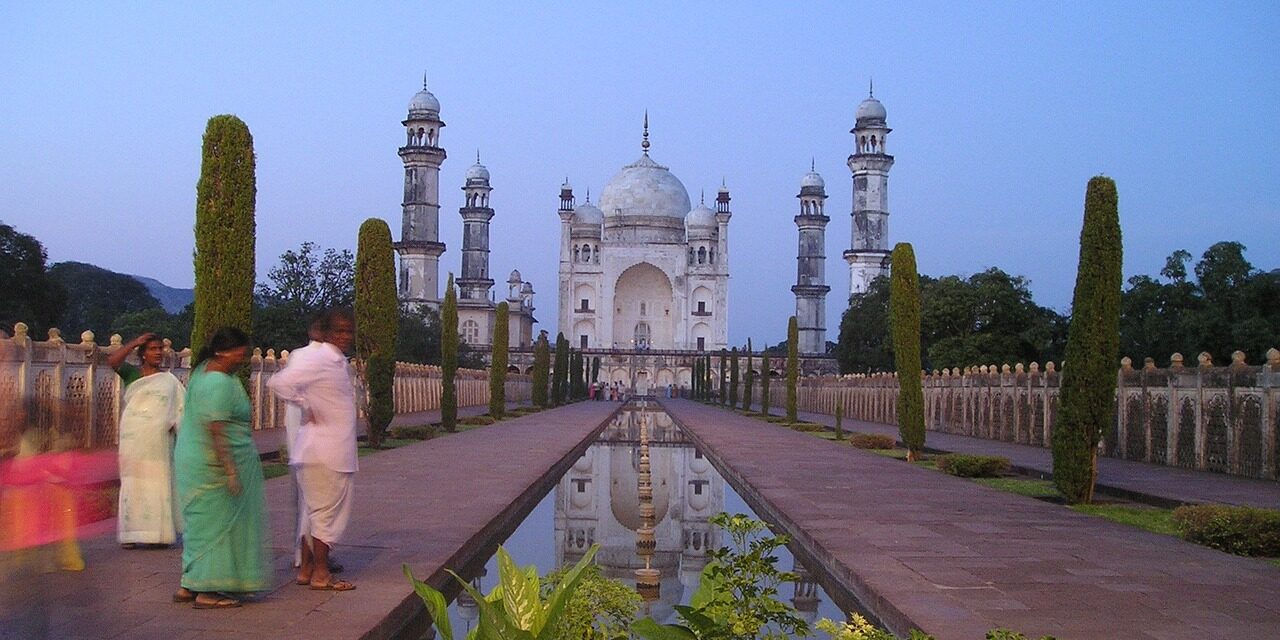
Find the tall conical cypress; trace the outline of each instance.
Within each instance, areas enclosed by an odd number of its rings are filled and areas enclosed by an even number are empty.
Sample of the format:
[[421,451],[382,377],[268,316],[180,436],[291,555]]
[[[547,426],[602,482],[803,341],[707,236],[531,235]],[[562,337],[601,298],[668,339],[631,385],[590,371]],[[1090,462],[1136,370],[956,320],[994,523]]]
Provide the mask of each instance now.
[[1118,214],[1118,197],[1115,182],[1109,178],[1098,176],[1090,180],[1087,187],[1077,275],[1061,382],[1060,414],[1052,436],[1053,476],[1056,486],[1070,503],[1091,502],[1097,475],[1097,445],[1114,420],[1117,359],[1119,355],[1119,322],[1122,280],[1122,242]]
[[712,356],[709,354],[704,357],[705,394],[708,401],[713,400],[714,390],[712,368]]
[[718,382],[718,403],[723,406],[728,402],[728,381],[727,350],[721,349],[719,357]]
[[255,281],[255,249],[256,165],[252,136],[246,124],[234,115],[218,115],[209,119],[203,139],[201,172],[197,187],[194,268],[195,275],[194,310],[190,348],[197,355],[214,331],[224,327],[235,327],[248,334],[252,334],[252,312]]
[[557,334],[551,387],[552,395],[552,406],[559,406],[564,404],[566,391],[565,386],[566,376],[569,365],[568,343],[562,332]]
[[891,257],[890,288],[890,315],[891,335],[899,386],[897,402],[897,414],[901,440],[907,445],[909,461],[917,461],[926,439],[923,410],[921,343],[921,330],[919,281],[913,249],[909,243],[899,243],[894,247]]
[[495,418],[502,418],[505,413],[506,400],[505,395],[505,386],[509,356],[509,305],[505,301],[497,304],[495,315],[491,353],[489,414]]
[[441,330],[441,373],[442,381],[441,404],[441,425],[448,432],[456,432],[458,405],[457,401],[456,380],[459,344],[457,298],[453,274],[449,272],[445,293],[440,312]]
[[743,396],[743,409],[747,411],[751,411],[753,402],[753,388],[755,376],[753,368],[753,355],[751,338],[749,338],[747,343],[746,352],[746,361],[745,380]]
[[788,323],[787,343],[786,378],[786,417],[789,423],[798,422],[798,392],[797,388],[799,375],[798,325],[796,316],[791,316]]
[[371,447],[379,448],[386,430],[394,415],[394,388],[396,344],[399,324],[399,305],[397,296],[395,266],[391,232],[386,222],[378,218],[369,218],[360,226],[355,267],[355,294],[356,348],[368,397],[368,439]]
[[534,347],[534,361],[532,375],[532,391],[531,395],[532,403],[536,406],[545,408],[550,405],[548,401],[550,377],[550,366],[551,350],[545,332],[538,337]]
[[595,356],[591,358],[591,375],[590,382],[594,384],[599,382],[600,360],[600,356]]
[[761,389],[761,413],[767,416],[770,414],[771,404],[770,392],[771,372],[771,368],[770,359],[767,351],[762,354]]
[[729,408],[736,408],[738,404],[739,392],[739,376],[740,378],[738,351],[736,346],[731,349],[730,372],[730,381],[729,404]]

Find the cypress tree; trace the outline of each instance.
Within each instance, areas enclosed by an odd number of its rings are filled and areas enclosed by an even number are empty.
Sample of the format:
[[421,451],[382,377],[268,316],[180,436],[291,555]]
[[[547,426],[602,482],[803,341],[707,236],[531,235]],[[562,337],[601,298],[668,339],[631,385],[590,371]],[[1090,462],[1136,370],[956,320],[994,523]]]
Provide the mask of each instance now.
[[386,222],[378,218],[369,218],[360,226],[355,267],[355,294],[356,350],[360,362],[368,397],[368,439],[371,447],[380,448],[386,430],[394,415],[394,393],[395,357],[399,323],[399,308],[391,232]]
[[788,323],[787,340],[786,383],[787,396],[786,417],[789,423],[794,423],[798,421],[797,414],[797,389],[799,374],[798,334],[798,324],[795,316],[791,316]]
[[550,347],[545,332],[538,337],[534,347],[534,359],[532,375],[532,402],[535,406],[544,408],[548,406],[550,363]]
[[729,407],[732,409],[737,408],[739,395],[739,380],[740,374],[739,367],[738,350],[736,346],[731,349]]
[[579,351],[575,350],[571,352],[570,365],[570,371],[571,379],[570,384],[571,398],[576,400],[581,398],[584,386],[583,365],[583,354]]
[[252,136],[246,124],[234,115],[218,115],[209,119],[203,139],[201,172],[197,187],[194,269],[195,277],[194,310],[190,347],[193,353],[198,353],[212,333],[222,327],[233,327],[252,334],[252,312],[255,277],[255,234],[256,170]]
[[594,384],[599,381],[600,359],[599,355],[591,358],[591,383]]
[[701,357],[697,357],[694,361],[691,377],[690,391],[693,398],[697,399],[701,397]]
[[726,405],[728,398],[728,391],[727,350],[721,349],[719,358],[718,381],[718,403],[722,406]]
[[453,274],[449,272],[445,294],[440,313],[441,319],[441,368],[442,376],[441,411],[441,425],[447,432],[455,432],[457,425],[457,409],[456,374],[458,366],[458,354],[459,344],[457,298]]
[[745,377],[745,383],[743,395],[743,409],[747,411],[751,411],[753,403],[753,390],[755,374],[753,368],[753,355],[751,339],[749,337],[746,349],[747,355]]
[[714,388],[712,384],[712,356],[709,354],[704,357],[704,369],[705,391],[706,398],[709,402],[714,400]]
[[891,335],[899,386],[897,413],[900,435],[908,450],[908,462],[917,460],[925,442],[921,358],[921,329],[919,283],[913,247],[908,243],[897,243],[894,248],[891,257],[890,288],[890,317]]
[[1122,245],[1116,185],[1112,179],[1097,175],[1087,185],[1078,269],[1061,382],[1060,415],[1052,436],[1053,476],[1056,485],[1069,503],[1091,502],[1097,474],[1097,445],[1114,420],[1117,359],[1119,355],[1119,322],[1122,280]]
[[552,406],[559,406],[565,403],[567,371],[569,366],[569,350],[567,341],[562,332],[557,335],[556,348],[552,381]]
[[505,412],[505,386],[509,354],[509,305],[506,301],[498,303],[496,308],[491,353],[489,414],[496,419],[502,418]]
[[770,405],[771,401],[770,394],[770,384],[771,380],[770,369],[770,360],[767,350],[762,356],[761,391],[761,412],[767,417],[770,413]]
[[843,412],[843,403],[837,403],[834,416],[835,420],[835,440],[839,441],[844,439],[844,435],[842,426]]

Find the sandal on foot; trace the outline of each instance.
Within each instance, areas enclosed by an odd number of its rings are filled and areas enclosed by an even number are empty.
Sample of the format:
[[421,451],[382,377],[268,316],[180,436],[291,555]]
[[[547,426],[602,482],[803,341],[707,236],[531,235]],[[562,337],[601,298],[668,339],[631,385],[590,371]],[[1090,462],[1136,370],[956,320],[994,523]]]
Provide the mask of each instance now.
[[302,578],[295,578],[295,585],[302,586],[306,586],[310,585],[310,580]]
[[327,591],[348,591],[356,589],[356,585],[348,581],[342,580],[332,580],[327,583],[310,583],[310,590]]
[[182,588],[173,594],[172,599],[174,603],[190,603],[196,601],[197,594],[184,588]]
[[193,600],[193,609],[222,609],[237,608],[241,606],[241,601],[237,599],[228,597],[220,597],[212,602],[201,602],[198,600]]

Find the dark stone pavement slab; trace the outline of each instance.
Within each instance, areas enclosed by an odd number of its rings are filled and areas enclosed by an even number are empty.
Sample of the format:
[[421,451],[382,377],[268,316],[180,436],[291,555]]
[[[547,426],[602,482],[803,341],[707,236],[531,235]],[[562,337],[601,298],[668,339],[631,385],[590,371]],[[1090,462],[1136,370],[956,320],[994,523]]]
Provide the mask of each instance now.
[[572,454],[619,409],[619,404],[583,402],[360,458],[353,517],[345,544],[338,546],[335,554],[347,569],[341,576],[359,585],[356,590],[342,593],[318,592],[292,584],[292,495],[287,476],[267,482],[272,552],[275,562],[274,588],[257,601],[235,610],[201,611],[169,601],[180,577],[180,549],[123,551],[107,536],[82,542],[87,568],[84,572],[13,576],[0,574],[0,638],[115,638],[173,640],[188,638],[307,639],[387,637],[422,607],[400,569],[407,562],[418,577],[446,584],[443,566],[459,569],[463,558],[481,551],[479,541],[511,518],[509,506],[549,489],[558,477],[545,478],[554,466],[572,464]]
[[944,639],[977,639],[994,626],[1014,628],[1034,638],[1046,633],[1066,639],[1280,638],[1280,569],[1260,560],[1238,557],[1075,512],[1063,507],[1000,491],[688,400],[663,400],[663,404],[760,514],[776,520],[801,544],[817,551],[820,565],[898,635],[915,626]]

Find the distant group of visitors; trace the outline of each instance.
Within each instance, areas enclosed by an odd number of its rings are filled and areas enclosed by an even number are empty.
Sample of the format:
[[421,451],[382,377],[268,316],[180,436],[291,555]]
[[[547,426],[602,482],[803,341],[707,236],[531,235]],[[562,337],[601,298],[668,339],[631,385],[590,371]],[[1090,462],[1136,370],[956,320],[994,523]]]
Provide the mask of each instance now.
[[628,396],[628,391],[619,380],[612,383],[602,382],[591,383],[588,387],[588,399],[595,401],[625,402]]
[[[266,507],[263,472],[252,436],[252,406],[238,373],[250,356],[250,339],[241,330],[228,327],[217,330],[195,357],[186,389],[174,374],[161,370],[164,345],[155,334],[143,334],[112,354],[108,361],[126,385],[119,437],[120,486],[117,535],[123,548],[168,547],[182,535],[182,578],[172,600],[203,609],[239,607],[244,595],[269,589],[271,568],[266,547]],[[310,326],[310,344],[291,353],[286,367],[269,378],[268,387],[288,404],[286,445],[296,496],[296,583],[317,590],[348,591],[356,586],[331,574],[342,570],[329,554],[342,537],[350,517],[357,463],[356,435],[357,421],[353,379],[346,355],[354,343],[354,318],[350,311],[338,309],[321,314]],[[130,353],[136,353],[140,367],[125,362]]]

